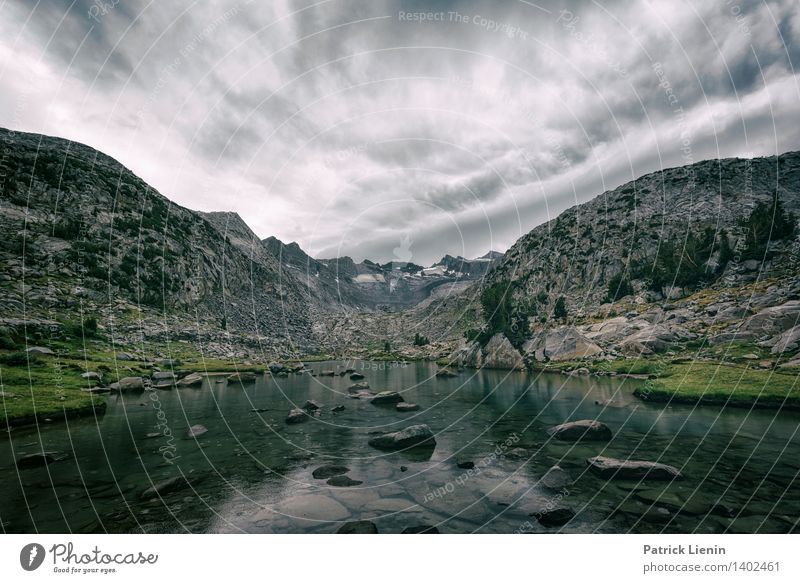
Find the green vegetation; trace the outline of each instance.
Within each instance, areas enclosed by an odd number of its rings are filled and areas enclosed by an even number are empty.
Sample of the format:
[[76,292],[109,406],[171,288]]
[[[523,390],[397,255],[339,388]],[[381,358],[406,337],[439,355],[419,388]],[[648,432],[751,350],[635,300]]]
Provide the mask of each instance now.
[[[695,289],[711,283],[721,275],[733,254],[728,242],[727,234],[724,230],[716,231],[709,226],[700,235],[690,232],[682,242],[675,243],[671,241],[662,241],[654,259],[635,262],[631,267],[636,279],[646,279],[651,290],[663,293],[674,286],[689,289]],[[718,257],[715,261],[715,253]]]
[[418,333],[417,334],[416,332],[415,337],[413,342],[414,346],[424,346],[430,344],[430,340],[425,336]]
[[568,314],[566,306],[566,301],[563,296],[559,296],[554,304],[553,315],[556,319],[562,320],[566,320]]
[[608,283],[608,291],[607,298],[609,302],[614,302],[621,298],[635,294],[629,278],[626,274],[622,273],[612,277]]
[[742,259],[752,259],[763,260],[767,255],[767,248],[770,241],[782,240],[791,238],[795,234],[796,219],[792,214],[785,211],[781,199],[776,196],[771,203],[763,202],[758,203],[747,219],[740,224],[745,230],[744,248],[742,252]]
[[797,382],[797,371],[770,370],[754,369],[740,365],[700,362],[670,365],[657,379],[648,382],[644,389],[637,390],[636,395],[645,400],[668,401],[687,403],[727,404],[737,406],[764,406],[773,407],[785,405],[796,408],[800,406],[800,386]]
[[487,324],[484,330],[477,332],[473,330],[469,330],[464,334],[468,340],[472,339],[484,344],[494,335],[502,332],[514,346],[520,347],[528,337],[528,314],[519,303],[512,297],[515,287],[513,283],[505,282],[499,282],[485,288],[482,292],[480,300],[485,320]]

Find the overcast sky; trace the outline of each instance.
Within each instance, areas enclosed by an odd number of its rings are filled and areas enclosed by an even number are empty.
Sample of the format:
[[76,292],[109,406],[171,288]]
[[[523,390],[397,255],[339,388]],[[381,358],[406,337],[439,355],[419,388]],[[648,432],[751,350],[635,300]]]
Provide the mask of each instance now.
[[345,255],[376,260],[409,259],[427,265],[445,253],[475,257],[491,249],[504,251],[522,234],[566,208],[649,171],[716,157],[768,155],[800,148],[800,85],[793,66],[800,62],[800,13],[796,0],[755,1],[527,2],[412,2],[408,1],[194,2],[131,0],[24,1],[0,3],[0,126],[60,136],[86,143],[115,157],[173,201],[196,210],[236,210],[259,236],[295,241],[317,258]]

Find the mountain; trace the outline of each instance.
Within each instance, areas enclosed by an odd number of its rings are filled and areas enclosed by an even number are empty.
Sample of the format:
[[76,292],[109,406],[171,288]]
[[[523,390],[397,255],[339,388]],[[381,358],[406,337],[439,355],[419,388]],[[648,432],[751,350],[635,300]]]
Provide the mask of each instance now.
[[310,324],[317,307],[293,275],[281,272],[279,262],[267,252],[246,224],[234,213],[198,213],[171,202],[117,161],[85,145],[62,139],[0,129],[0,138],[8,147],[0,162],[0,225],[5,233],[0,248],[3,277],[0,283],[0,301],[5,321],[80,319],[80,314],[96,317],[100,325],[115,335],[118,342],[131,343],[139,340],[185,338],[218,344],[223,352],[230,339],[219,331],[234,333],[237,341],[269,353],[311,352],[318,348]]
[[444,256],[441,260],[434,264],[434,266],[442,266],[452,272],[458,273],[467,278],[477,278],[482,277],[490,271],[503,258],[504,254],[490,250],[487,254],[475,259],[466,259],[460,256],[454,257],[448,254]]

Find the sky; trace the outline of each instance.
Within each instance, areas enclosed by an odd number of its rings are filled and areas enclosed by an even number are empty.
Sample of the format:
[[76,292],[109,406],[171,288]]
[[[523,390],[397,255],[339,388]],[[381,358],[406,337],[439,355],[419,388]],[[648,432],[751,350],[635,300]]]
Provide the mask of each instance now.
[[446,254],[477,257],[491,249],[505,251],[522,235],[566,209],[648,172],[711,158],[763,156],[800,149],[800,87],[794,67],[800,60],[800,13],[796,1],[688,0],[506,2],[349,0],[240,2],[120,0],[0,1],[0,127],[70,138],[112,155],[172,201],[198,211],[237,211],[258,235],[296,242],[317,259],[348,255],[357,260],[410,260],[427,266]]

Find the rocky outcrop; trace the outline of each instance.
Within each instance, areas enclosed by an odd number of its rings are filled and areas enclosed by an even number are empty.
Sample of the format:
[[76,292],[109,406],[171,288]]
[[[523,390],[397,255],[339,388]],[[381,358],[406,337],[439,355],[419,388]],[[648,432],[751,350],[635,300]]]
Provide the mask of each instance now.
[[493,336],[483,348],[478,342],[472,342],[460,347],[450,354],[449,361],[458,366],[473,368],[518,369],[524,369],[524,359],[520,353],[503,334],[499,333]]
[[113,391],[121,393],[131,391],[139,391],[144,389],[144,381],[142,377],[125,377],[111,384],[109,388]]
[[592,472],[605,479],[650,480],[671,480],[683,478],[681,472],[673,466],[656,462],[645,461],[623,460],[600,456],[586,460]]
[[588,358],[596,358],[602,355],[602,349],[596,344],[590,340],[574,327],[564,326],[554,329],[540,332],[522,346],[526,355],[537,361],[557,361],[576,360]]
[[799,348],[800,348],[800,325],[791,328],[779,335],[767,341],[761,343],[762,346],[771,347],[771,354],[782,354],[788,352],[793,352]]
[[437,444],[434,435],[429,426],[421,424],[411,426],[397,432],[389,433],[375,437],[369,440],[369,445],[378,449],[391,450],[397,450],[415,447],[426,447],[433,448]]
[[612,439],[612,431],[604,424],[595,420],[579,420],[565,423],[548,429],[548,435],[562,441],[566,441],[575,442],[580,440],[587,441],[608,441]]

